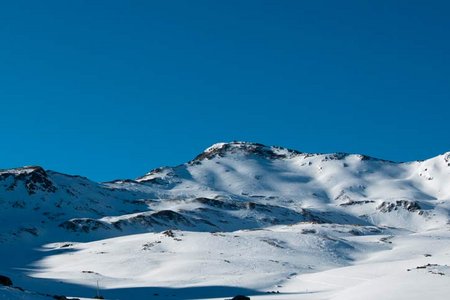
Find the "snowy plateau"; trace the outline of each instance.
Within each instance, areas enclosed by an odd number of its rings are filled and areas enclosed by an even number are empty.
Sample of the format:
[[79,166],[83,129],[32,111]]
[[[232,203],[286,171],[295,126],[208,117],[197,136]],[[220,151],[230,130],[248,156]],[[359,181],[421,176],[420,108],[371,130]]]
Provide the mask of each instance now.
[[244,295],[256,300],[309,299],[357,300],[386,299],[450,299],[450,152],[422,161],[399,163],[356,154],[309,154],[283,148],[243,142],[214,144],[191,161],[175,167],[158,168],[137,179],[98,183],[81,176],[68,175],[33,166],[0,171],[0,299],[90,299],[103,297],[109,299],[230,299],[237,295]]

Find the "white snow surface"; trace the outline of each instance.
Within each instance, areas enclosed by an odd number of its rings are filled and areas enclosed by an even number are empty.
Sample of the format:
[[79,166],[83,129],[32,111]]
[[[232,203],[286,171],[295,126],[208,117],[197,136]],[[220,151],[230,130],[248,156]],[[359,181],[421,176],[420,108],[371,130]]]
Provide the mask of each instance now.
[[99,184],[83,177],[63,174],[36,167],[26,167],[0,171],[0,255],[0,274],[11,278],[17,287],[0,287],[0,299],[50,299],[54,294],[82,298],[94,297],[98,292],[108,299],[229,299],[240,293],[256,299],[445,299],[450,292],[450,152],[424,161],[398,163],[355,154],[309,154],[283,148],[243,142],[216,143],[187,164],[158,168],[135,180],[120,180]]

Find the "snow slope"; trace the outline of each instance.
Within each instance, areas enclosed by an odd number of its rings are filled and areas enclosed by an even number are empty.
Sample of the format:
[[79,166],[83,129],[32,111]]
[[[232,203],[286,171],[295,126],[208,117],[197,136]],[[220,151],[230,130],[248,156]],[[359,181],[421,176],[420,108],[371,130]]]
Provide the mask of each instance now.
[[[83,177],[63,174],[36,167],[27,167],[0,171],[0,256],[7,258],[0,262],[0,273],[11,277],[17,285],[41,294],[62,294],[80,297],[91,297],[96,294],[97,282],[104,296],[113,299],[223,299],[239,293],[253,295],[252,299],[345,299],[379,297],[397,299],[437,299],[450,291],[449,278],[450,152],[424,161],[398,163],[355,154],[309,154],[283,148],[243,142],[214,144],[190,162],[174,167],[158,168],[137,179],[98,183]],[[20,291],[3,288],[0,292],[0,299],[13,299]]]

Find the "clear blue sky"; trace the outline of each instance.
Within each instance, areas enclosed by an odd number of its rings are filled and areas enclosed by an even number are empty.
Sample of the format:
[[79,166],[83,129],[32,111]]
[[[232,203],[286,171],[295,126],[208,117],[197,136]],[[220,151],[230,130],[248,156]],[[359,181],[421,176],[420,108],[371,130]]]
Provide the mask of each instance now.
[[450,1],[102,1],[2,1],[0,8],[0,122],[1,128],[0,169],[36,163],[50,169],[87,176],[95,180],[108,180],[116,178],[134,178],[160,165],[177,165],[190,159],[214,142],[243,140],[284,146],[307,152],[356,152],[398,161],[422,159],[450,150]]

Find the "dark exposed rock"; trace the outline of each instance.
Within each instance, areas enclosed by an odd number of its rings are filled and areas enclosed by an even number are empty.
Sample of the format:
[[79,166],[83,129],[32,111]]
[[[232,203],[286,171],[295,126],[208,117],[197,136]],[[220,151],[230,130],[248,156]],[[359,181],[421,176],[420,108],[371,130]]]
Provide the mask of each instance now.
[[192,225],[190,221],[184,216],[181,214],[171,210],[163,210],[156,212],[151,215],[154,218],[164,221],[170,221],[175,223],[179,223],[187,225]]
[[[150,171],[150,172],[143,176],[136,179],[137,183],[144,183],[146,184],[151,183],[161,185],[166,185],[170,183],[173,179],[178,177],[173,167],[159,167]],[[156,176],[152,178],[147,178],[151,176]],[[170,180],[166,180],[168,179],[165,177],[171,178]],[[165,172],[167,173],[163,174],[161,174]]]
[[288,154],[281,154],[276,152],[275,150],[284,150],[284,148],[278,147],[269,147],[262,144],[257,143],[237,142],[232,142],[230,143],[226,143],[214,148],[207,150],[200,154],[191,161],[190,160],[190,164],[195,164],[203,160],[207,159],[211,159],[218,156],[223,157],[229,153],[243,153],[248,155],[252,154],[269,159],[281,159],[291,157],[302,153],[295,150],[286,149]]
[[[362,161],[381,161],[385,162],[394,163],[393,161],[386,160],[372,157],[370,156],[358,154],[353,154],[341,152],[337,152],[339,153],[326,154],[322,160],[322,162],[326,161],[335,160],[342,160],[346,158],[351,155],[355,155]],[[345,164],[344,167],[347,167]]]
[[350,200],[350,201],[340,204],[340,206],[344,206],[344,207],[346,206],[359,205],[373,203],[375,202],[372,200],[359,200],[361,201]]
[[363,232],[360,231],[356,229],[352,229],[348,232],[351,234],[357,236],[363,235]]
[[34,227],[23,227],[19,229],[20,232],[24,232],[30,234],[34,236],[38,236],[38,229]]
[[85,218],[81,218],[79,219],[74,219],[66,221],[60,224],[59,227],[64,228],[64,229],[76,232],[83,232],[88,233],[99,229],[103,229],[107,230],[111,228],[106,224],[100,221],[93,219]]
[[124,200],[124,203],[127,203],[135,205],[144,206],[148,206],[150,204],[155,202],[154,200],[148,199],[138,199],[136,200]]
[[450,152],[448,152],[444,154],[444,159],[447,164],[447,166],[450,166]]
[[236,295],[238,296],[234,296],[231,300],[250,300],[250,298],[246,296],[242,295]]
[[87,274],[92,274],[101,275],[99,273],[89,270],[83,270],[82,273]]
[[161,244],[161,240],[160,242],[159,240],[154,242],[149,242],[142,245],[142,250],[150,250],[150,249],[158,244]]
[[341,160],[345,158],[351,154],[345,153],[338,152],[340,153],[336,153],[325,155],[322,161],[337,160]]
[[157,178],[147,179],[149,180],[144,180],[143,182],[155,184],[160,185],[164,185],[168,183],[167,181],[161,178],[155,177]]
[[13,169],[19,173],[7,172],[0,174],[0,180],[5,180],[11,177],[13,178],[13,180],[6,189],[10,191],[14,190],[19,182],[23,183],[29,195],[35,194],[36,192],[40,191],[52,193],[56,191],[57,189],[53,183],[49,178],[47,173],[42,167],[36,166],[30,166],[32,167],[26,167],[17,169]]
[[162,233],[162,234],[168,237],[170,237],[174,238],[175,236],[174,232],[171,230],[167,230],[163,232]]
[[12,286],[13,284],[12,280],[8,277],[3,275],[0,275],[0,285],[7,286]]
[[316,215],[310,211],[305,209],[302,209],[302,214],[306,219],[308,221],[312,223],[318,224],[329,223],[330,223],[329,221],[322,218]]
[[391,244],[392,244],[392,241],[391,240],[395,237],[393,236],[388,236],[386,237],[380,238],[380,242]]
[[33,194],[37,192],[39,190],[49,192],[55,192],[56,188],[53,184],[48,178],[47,173],[41,168],[39,167],[29,174],[29,176],[25,176],[25,174],[17,176],[18,179],[21,179],[21,176],[24,177],[24,181],[27,188],[29,194]]
[[439,265],[435,264],[432,264],[428,263],[428,264],[420,266],[417,266],[416,269],[425,269],[431,267],[435,267]]
[[143,213],[145,214],[139,214],[129,218],[120,220],[117,221],[112,223],[115,228],[121,230],[125,226],[130,226],[128,225],[134,226],[138,225],[139,226],[146,227],[150,227],[156,225],[162,225],[161,223],[156,220],[150,215]]
[[286,243],[283,241],[275,239],[262,239],[261,241],[266,243],[274,247],[284,249]]
[[318,232],[314,229],[302,229],[301,232],[303,234],[314,234]]
[[257,204],[253,202],[247,202],[246,205],[246,209],[253,210],[251,209],[255,209],[257,208]]
[[383,202],[376,208],[379,210],[384,213],[390,212],[396,210],[400,208],[405,209],[411,212],[413,212],[417,211],[421,209],[421,207],[416,201],[402,200],[398,200],[394,202]]

